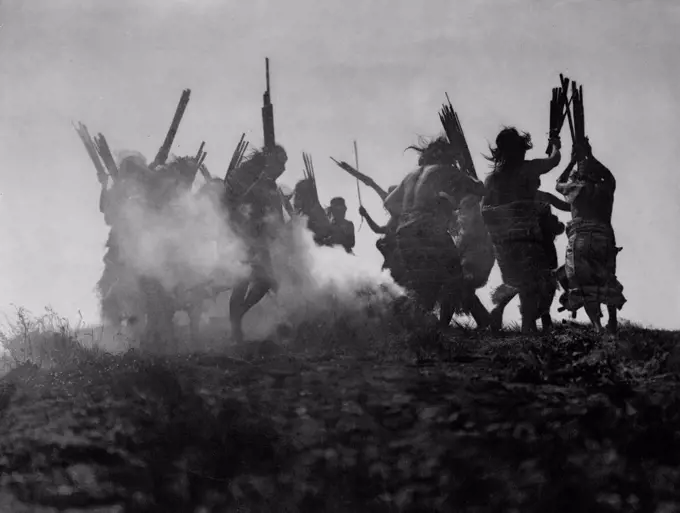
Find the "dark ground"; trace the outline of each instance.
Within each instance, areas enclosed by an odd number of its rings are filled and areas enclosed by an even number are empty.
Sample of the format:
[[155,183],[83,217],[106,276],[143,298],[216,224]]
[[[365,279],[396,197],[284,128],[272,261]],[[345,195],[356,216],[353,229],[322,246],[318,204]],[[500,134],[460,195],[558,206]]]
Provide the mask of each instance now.
[[665,513],[680,512],[680,398],[676,380],[680,362],[680,333],[625,327],[617,338],[594,337],[578,326],[560,326],[554,335],[529,339],[513,334],[494,339],[463,330],[453,331],[442,345],[409,339],[401,353],[338,346],[304,353],[276,354],[254,359],[252,354],[236,359],[216,355],[148,356],[131,353],[120,356],[94,355],[49,371],[26,367],[13,371],[0,382],[0,511],[197,512],[468,512],[635,511]]

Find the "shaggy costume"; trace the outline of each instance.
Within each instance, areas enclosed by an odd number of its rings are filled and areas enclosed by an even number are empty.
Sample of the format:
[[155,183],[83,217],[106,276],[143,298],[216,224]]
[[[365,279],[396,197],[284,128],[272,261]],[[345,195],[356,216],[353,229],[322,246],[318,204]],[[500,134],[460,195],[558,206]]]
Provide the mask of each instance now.
[[103,188],[100,197],[100,210],[104,215],[105,222],[110,228],[104,259],[104,269],[101,277],[97,284],[97,289],[100,301],[100,311],[102,318],[106,321],[116,325],[128,317],[136,317],[139,313],[139,289],[136,284],[136,275],[126,262],[126,250],[124,242],[131,240],[130,236],[124,237],[125,231],[129,230],[128,221],[123,214],[123,210],[130,204],[141,204],[144,200],[141,194],[142,189],[140,176],[147,176],[131,173],[139,173],[139,166],[134,167],[134,159],[128,158],[121,161],[121,174],[125,173],[123,178],[116,181],[110,189]]
[[491,297],[496,306],[504,301],[506,294],[513,296],[520,290],[531,291],[533,296],[539,298],[539,315],[549,312],[555,290],[554,263],[546,242],[544,234],[539,223],[544,206],[534,201],[517,201],[512,203],[495,207],[487,206],[483,208],[483,216],[492,238],[496,257],[504,283]]
[[[616,277],[616,259],[620,248],[616,247],[615,235],[610,223],[581,219],[578,206],[572,208],[573,219],[567,226],[568,245],[565,265],[561,273],[565,276],[568,289],[559,300],[563,307],[573,312],[588,303],[603,304],[621,309],[626,301],[623,292],[623,287]],[[614,185],[587,177],[595,171],[590,166],[604,166],[592,156],[588,159],[580,163],[577,170],[571,174],[566,182],[558,183],[557,190],[565,196],[570,204],[591,202],[599,208],[607,210],[610,218],[613,203]]]
[[557,250],[554,242],[556,237],[564,232],[564,226],[552,212],[549,204],[545,203],[539,203],[536,207],[540,209],[539,220],[538,220],[545,246],[545,249],[548,255],[551,269],[556,269],[558,266],[558,259]]
[[423,300],[425,309],[432,309],[439,298],[444,287],[455,287],[463,278],[458,250],[448,229],[448,224],[441,221],[446,218],[434,211],[412,210],[401,214],[395,235],[396,255],[403,267],[399,273],[399,281],[401,285],[412,291]]
[[[235,232],[245,241],[248,248],[248,262],[252,269],[252,277],[259,281],[267,282],[272,289],[276,290],[276,282],[273,276],[273,270],[270,251],[270,245],[274,240],[283,220],[283,213],[279,189],[274,181],[263,179],[252,184],[243,192],[238,188],[228,188],[226,199],[232,225]],[[239,179],[244,170],[240,169],[235,170],[241,174],[235,175]]]
[[485,286],[495,262],[494,246],[488,229],[483,219],[480,202],[480,197],[476,195],[469,195],[462,200],[452,227],[451,234],[460,255],[462,270],[467,285],[475,290]]
[[559,298],[561,303],[567,310],[576,311],[588,302],[613,306],[620,310],[626,302],[623,292],[623,287],[616,277],[616,259],[618,251],[612,227],[602,223],[575,220],[567,226],[568,245],[566,254],[565,271],[569,286],[568,293]]

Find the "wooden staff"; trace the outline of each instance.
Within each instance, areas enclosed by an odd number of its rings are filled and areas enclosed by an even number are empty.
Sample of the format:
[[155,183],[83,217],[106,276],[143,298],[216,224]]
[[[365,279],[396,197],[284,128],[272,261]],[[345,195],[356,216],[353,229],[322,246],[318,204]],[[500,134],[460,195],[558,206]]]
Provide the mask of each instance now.
[[[354,143],[355,165],[358,172],[359,169],[359,164],[357,143],[355,139]],[[358,178],[356,180],[356,184],[359,204],[363,209],[362,199],[361,197],[360,184]],[[358,231],[361,229],[364,219],[362,215],[360,225]]]
[[[550,102],[549,125],[549,138],[553,137],[559,133],[557,128],[559,121],[558,121],[561,113],[559,112],[560,96],[558,92],[560,90],[557,88],[553,88]],[[550,155],[552,151],[553,145],[552,141],[550,140],[546,149],[546,154]]]
[[196,155],[195,158],[196,161],[199,161],[202,155],[204,146],[205,146],[205,141],[202,141],[202,142]]

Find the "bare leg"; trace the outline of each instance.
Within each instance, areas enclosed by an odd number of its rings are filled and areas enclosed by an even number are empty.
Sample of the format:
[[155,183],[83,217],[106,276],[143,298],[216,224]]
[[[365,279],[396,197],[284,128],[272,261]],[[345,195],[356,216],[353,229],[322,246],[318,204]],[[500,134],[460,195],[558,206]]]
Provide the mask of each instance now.
[[242,319],[245,314],[244,303],[247,292],[250,285],[250,281],[244,281],[235,286],[230,297],[229,308],[230,321],[232,330],[232,334],[236,342],[239,343],[243,341],[242,324]]
[[[469,309],[470,313],[475,321],[477,325],[478,329],[484,329],[491,324],[491,315],[484,306],[478,296],[473,292],[469,299]],[[501,321],[502,323],[502,316]]]
[[490,313],[489,318],[489,322],[492,332],[499,332],[502,328],[502,322],[504,310],[516,295],[517,294],[513,294],[513,295],[505,297],[503,301],[494,307]]
[[254,306],[262,300],[272,287],[270,281],[256,278],[251,281],[246,281],[234,288],[230,301],[230,319],[234,338],[237,343],[243,342],[242,320],[246,313]]
[[602,314],[601,312],[600,303],[595,303],[589,302],[584,305],[586,313],[590,320],[593,325],[594,330],[598,333],[602,331],[602,327],[600,319]]
[[520,291],[520,307],[522,322],[521,330],[523,334],[535,333],[538,331],[536,323],[538,316],[538,299],[535,291],[527,292],[529,291]]
[[440,305],[439,326],[442,328],[446,328],[450,325],[454,312],[454,302],[450,299],[451,298],[447,296],[440,300]]
[[542,331],[542,332],[547,333],[551,332],[553,327],[552,316],[548,313],[541,315]]
[[547,283],[547,289],[541,301],[540,310],[545,313],[541,313],[542,332],[545,333],[552,331],[553,324],[550,312],[555,295],[557,291],[557,280]]
[[617,308],[613,306],[607,306],[608,314],[608,318],[607,329],[611,334],[617,333],[618,329]]

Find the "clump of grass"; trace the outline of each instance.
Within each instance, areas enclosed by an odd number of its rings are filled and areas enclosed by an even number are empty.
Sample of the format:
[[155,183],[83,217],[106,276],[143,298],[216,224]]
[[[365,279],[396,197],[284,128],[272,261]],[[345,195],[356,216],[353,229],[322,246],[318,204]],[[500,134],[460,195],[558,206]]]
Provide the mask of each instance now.
[[78,339],[77,334],[78,330],[82,328],[82,317],[74,327],[67,318],[60,316],[50,307],[45,308],[45,314],[36,317],[23,307],[15,307],[15,314],[13,319],[6,318],[5,326],[0,329],[0,345],[4,350],[3,363],[6,370],[29,363],[45,368],[51,368],[55,366],[78,362],[98,355],[102,352],[93,338],[90,344]]

